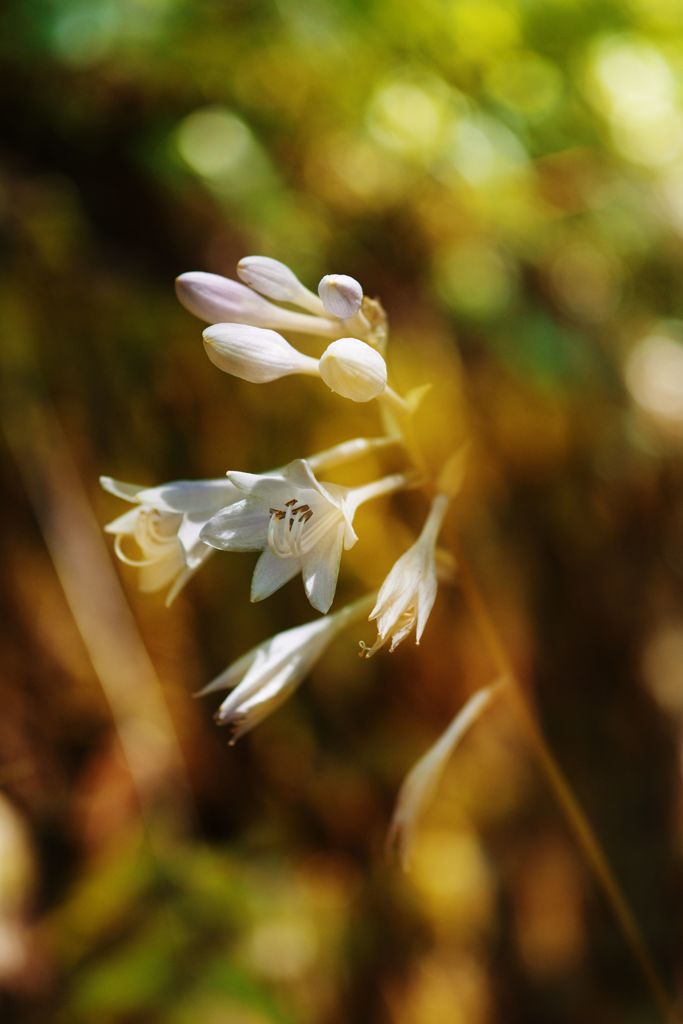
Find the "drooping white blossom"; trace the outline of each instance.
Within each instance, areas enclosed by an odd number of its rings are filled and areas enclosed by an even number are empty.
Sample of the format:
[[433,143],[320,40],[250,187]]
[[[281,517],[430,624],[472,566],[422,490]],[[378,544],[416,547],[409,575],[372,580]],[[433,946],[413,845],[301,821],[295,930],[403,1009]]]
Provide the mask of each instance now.
[[253,383],[265,383],[294,374],[319,375],[318,361],[299,352],[281,335],[273,330],[235,323],[217,323],[204,330],[203,335],[205,350],[211,362],[223,371]]
[[378,636],[371,648],[361,642],[361,653],[369,658],[389,640],[391,652],[415,629],[415,644],[419,644],[426,624],[434,604],[438,587],[436,544],[440,528],[450,500],[447,495],[437,494],[433,500],[431,508],[420,535],[413,545],[396,561],[380,588],[376,603],[369,618],[376,621]]
[[239,499],[240,491],[225,478],[191,481],[177,481],[154,487],[148,487],[122,482],[103,475],[99,482],[106,491],[133,504],[132,508],[106,525],[105,531],[115,536],[115,552],[122,562],[138,568],[139,588],[150,593],[171,584],[166,600],[168,605],[212,552],[212,548],[200,539],[201,529],[216,511]]
[[387,839],[387,850],[396,850],[404,870],[409,866],[416,828],[420,819],[433,799],[449,758],[465,735],[505,684],[506,679],[502,679],[478,691],[470,697],[438,739],[416,763],[406,777],[399,792]]
[[367,402],[377,397],[385,390],[387,383],[387,369],[385,361],[381,354],[366,343],[358,339],[349,337],[336,340],[327,347],[319,362],[319,371],[322,379],[332,391],[355,402]]
[[399,474],[356,488],[320,483],[305,460],[296,460],[286,467],[281,476],[231,472],[227,476],[243,494],[243,499],[218,512],[203,528],[201,536],[205,542],[220,549],[237,551],[262,550],[252,578],[251,599],[256,602],[269,596],[300,572],[309,601],[318,611],[328,612],[334,598],[342,550],[351,548],[358,539],[353,527],[353,518],[358,507],[366,501],[410,484],[405,474]]
[[217,691],[234,688],[214,716],[219,724],[229,726],[231,730],[231,744],[279,707],[299,685],[335,637],[350,624],[365,616],[373,598],[366,597],[331,614],[278,634],[255,647],[232,664],[196,695],[203,696]]

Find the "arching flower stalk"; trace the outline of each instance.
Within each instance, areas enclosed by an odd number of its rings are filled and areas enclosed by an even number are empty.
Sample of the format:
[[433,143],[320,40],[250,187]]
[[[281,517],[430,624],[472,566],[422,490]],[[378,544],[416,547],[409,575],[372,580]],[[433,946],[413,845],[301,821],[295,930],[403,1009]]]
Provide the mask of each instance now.
[[[299,374],[317,378],[336,395],[360,404],[377,401],[386,436],[372,441],[357,439],[305,460],[296,458],[283,468],[260,474],[231,471],[224,480],[183,481],[148,489],[102,477],[103,487],[134,506],[105,528],[115,535],[115,549],[121,560],[138,567],[141,589],[156,590],[170,584],[169,601],[214,550],[261,551],[252,580],[251,600],[264,599],[301,572],[308,599],[325,617],[279,634],[245,654],[201,692],[237,685],[218,710],[218,722],[231,726],[234,740],[282,704],[341,630],[368,612],[377,627],[377,640],[363,652],[369,656],[387,644],[393,652],[413,630],[418,644],[433,606],[444,565],[449,576],[452,568],[436,548],[447,510],[461,487],[465,468],[464,447],[434,470],[416,435],[414,418],[424,387],[402,397],[391,386],[386,360],[387,320],[379,302],[364,295],[361,285],[348,275],[324,275],[315,294],[283,262],[254,255],[237,264],[238,281],[203,272],[183,273],[176,281],[177,296],[189,311],[210,325],[202,334],[207,355],[219,369],[257,385]],[[513,700],[553,790],[610,903],[655,998],[667,1019],[676,1019],[633,918],[590,825],[541,735],[483,600],[458,551],[460,585],[498,672],[508,680]],[[390,570],[378,593],[328,615],[335,593],[342,551],[356,545],[355,512],[365,502],[407,487],[421,487],[430,506],[420,535]],[[474,695],[407,777],[400,794],[390,836],[406,861],[416,824],[435,790],[448,757],[498,689],[496,685]],[[406,461],[405,470],[352,488],[321,480],[318,474],[370,449],[399,441]],[[316,352],[301,352],[281,331],[319,340]]]
[[[210,325],[203,331],[204,350],[221,371],[258,385],[297,374],[316,377],[340,398],[367,405],[378,399],[384,437],[358,438],[260,475],[232,470],[222,480],[182,481],[147,489],[102,478],[102,486],[135,506],[106,528],[116,536],[115,549],[122,561],[138,566],[142,589],[156,589],[171,583],[170,600],[213,551],[260,551],[252,579],[251,600],[260,602],[300,573],[309,602],[326,617],[278,635],[239,660],[208,687],[206,692],[240,681],[219,712],[219,721],[237,723],[236,735],[253,726],[290,694],[335,634],[367,612],[377,624],[378,636],[367,655],[388,643],[392,652],[413,629],[419,643],[436,597],[439,579],[437,545],[439,532],[456,487],[430,479],[412,424],[417,397],[402,398],[391,386],[384,354],[387,336],[386,317],[379,302],[365,296],[359,282],[347,275],[325,274],[316,292],[307,288],[287,265],[264,256],[251,256],[238,262],[239,281],[203,272],[182,273],[175,283],[179,299],[188,310]],[[379,592],[330,615],[343,551],[358,543],[354,521],[357,510],[366,502],[414,487],[423,487],[431,503],[421,534],[390,571]],[[356,457],[398,443],[403,449],[406,468],[353,488],[323,480],[321,475]],[[319,352],[303,352],[280,332],[320,339]]]

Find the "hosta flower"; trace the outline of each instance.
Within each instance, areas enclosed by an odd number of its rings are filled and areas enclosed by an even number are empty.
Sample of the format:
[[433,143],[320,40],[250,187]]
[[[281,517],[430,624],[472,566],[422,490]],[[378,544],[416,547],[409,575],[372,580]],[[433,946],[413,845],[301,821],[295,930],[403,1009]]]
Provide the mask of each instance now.
[[219,549],[237,551],[262,550],[252,578],[251,599],[257,601],[266,598],[300,572],[309,601],[318,611],[327,612],[334,598],[342,550],[351,548],[358,540],[352,524],[356,510],[365,501],[408,485],[406,475],[399,474],[356,488],[320,483],[305,460],[294,460],[279,476],[232,472],[227,476],[243,494],[243,499],[218,512],[201,531],[201,539]]
[[212,549],[200,539],[201,529],[215,512],[241,496],[237,488],[225,478],[193,481],[178,481],[151,488],[123,482],[102,475],[100,482],[105,491],[134,504],[132,508],[109,523],[104,529],[115,536],[115,551],[121,561],[139,569],[139,588],[150,593],[172,584],[166,600],[168,605],[211,553]]
[[408,867],[416,826],[435,794],[448,760],[461,740],[505,683],[505,679],[501,679],[471,696],[438,739],[417,762],[406,777],[400,789],[387,840],[388,849],[396,848],[403,867]]
[[197,694],[201,696],[214,692],[235,687],[221,705],[215,716],[217,723],[231,727],[231,744],[280,706],[298,686],[335,637],[350,624],[365,616],[373,598],[365,597],[337,612],[280,633],[255,647],[236,661]]
[[438,494],[433,501],[432,506],[419,538],[395,563],[380,588],[376,603],[370,615],[370,620],[376,620],[378,636],[371,648],[361,642],[361,652],[369,658],[389,640],[391,652],[415,629],[415,643],[419,643],[436,598],[438,583],[436,545],[439,531],[450,500],[446,494]]

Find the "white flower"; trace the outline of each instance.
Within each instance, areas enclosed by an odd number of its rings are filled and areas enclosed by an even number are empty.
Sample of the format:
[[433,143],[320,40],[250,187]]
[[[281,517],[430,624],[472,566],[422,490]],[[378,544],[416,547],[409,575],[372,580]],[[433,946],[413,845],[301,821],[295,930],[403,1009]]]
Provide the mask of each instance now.
[[319,363],[320,376],[330,389],[341,396],[357,402],[366,402],[375,398],[385,390],[387,383],[387,367],[382,355],[365,342],[355,338],[341,338],[331,343],[324,352]]
[[400,789],[387,840],[387,849],[396,847],[403,867],[408,868],[416,825],[434,796],[448,760],[456,747],[506,681],[504,678],[471,696],[438,739],[417,762],[406,777]]
[[217,723],[231,727],[231,744],[280,706],[298,686],[334,638],[348,625],[365,615],[372,599],[366,597],[332,614],[280,633],[255,647],[236,661],[197,694],[201,696],[217,691],[236,687],[221,705],[215,716]]
[[407,478],[402,474],[388,477],[358,488],[319,483],[306,460],[296,460],[287,466],[281,476],[230,472],[227,477],[245,494],[243,499],[216,514],[201,531],[201,539],[219,549],[238,551],[262,550],[254,571],[251,590],[251,601],[261,600],[269,596],[300,572],[309,601],[318,611],[327,612],[334,598],[342,550],[351,548],[358,539],[352,524],[356,510],[365,501],[408,485]]
[[[139,569],[139,585],[141,590],[151,592],[172,584],[166,599],[168,605],[211,553],[212,549],[200,539],[200,530],[215,512],[241,496],[236,487],[225,478],[194,481],[178,481],[150,488],[115,480],[103,475],[99,482],[106,491],[135,505],[108,524],[104,529],[115,536],[115,551],[120,560]],[[137,551],[134,555],[125,551],[125,544],[136,545]]]
[[350,276],[333,274],[324,276],[319,283],[318,292],[323,305],[326,312],[344,320],[351,318],[360,310],[363,298],[363,291],[360,283]]
[[390,651],[394,651],[414,628],[417,645],[419,643],[437,594],[438,584],[436,553],[436,541],[450,499],[447,495],[437,494],[433,501],[431,509],[419,538],[395,563],[380,588],[375,606],[370,615],[370,620],[376,620],[378,635],[374,644],[370,648],[361,642],[361,652],[369,658],[390,639]]
[[261,294],[272,300],[290,303],[307,310],[317,316],[325,316],[325,309],[320,298],[305,287],[290,268],[280,261],[265,256],[249,256],[240,260],[237,266],[237,272],[242,281]]
[[210,360],[220,369],[252,383],[264,383],[297,373],[318,376],[318,361],[299,352],[275,331],[236,323],[217,323],[203,331],[205,349]]
[[197,271],[184,273],[176,279],[176,292],[180,301],[192,314],[209,323],[233,322],[278,330],[288,330],[334,338],[339,332],[338,322],[323,316],[316,316],[283,308],[271,302],[244,284],[215,274]]

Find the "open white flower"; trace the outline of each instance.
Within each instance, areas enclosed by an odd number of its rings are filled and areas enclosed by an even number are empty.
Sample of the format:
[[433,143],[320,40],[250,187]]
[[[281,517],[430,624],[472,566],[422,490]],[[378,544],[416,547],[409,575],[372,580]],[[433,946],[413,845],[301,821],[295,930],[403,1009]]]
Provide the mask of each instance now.
[[305,460],[294,460],[279,476],[232,472],[227,476],[244,495],[243,499],[218,512],[201,531],[201,539],[219,549],[236,551],[263,550],[254,570],[251,591],[252,602],[269,596],[300,572],[309,601],[318,611],[328,612],[334,598],[342,550],[351,548],[358,539],[352,525],[356,509],[366,501],[408,485],[408,480],[404,474],[394,475],[361,487],[353,488],[320,483]]
[[419,643],[436,598],[438,583],[436,544],[440,528],[450,500],[446,494],[437,494],[420,535],[414,544],[397,560],[380,588],[376,603],[370,615],[370,620],[376,620],[378,635],[374,644],[370,648],[361,642],[361,653],[369,658],[389,640],[391,652],[415,629],[415,643]]
[[503,678],[473,694],[455,716],[440,737],[416,763],[406,777],[400,789],[387,839],[387,850],[397,849],[403,869],[408,868],[416,827],[435,794],[448,760],[461,740],[507,681]]
[[235,687],[221,705],[215,716],[217,723],[231,727],[231,744],[280,706],[298,686],[335,637],[350,624],[365,616],[373,600],[372,596],[363,598],[334,613],[280,633],[255,647],[236,661],[197,694],[203,696],[210,693]]
[[[99,482],[106,491],[133,504],[132,508],[108,524],[104,529],[115,536],[115,551],[121,561],[139,569],[139,589],[148,592],[156,591],[171,584],[166,600],[168,605],[212,552],[212,548],[200,539],[201,529],[216,511],[241,498],[241,492],[225,478],[191,481],[177,481],[150,488],[115,480],[103,475]],[[125,548],[131,544],[137,549],[134,554]]]

